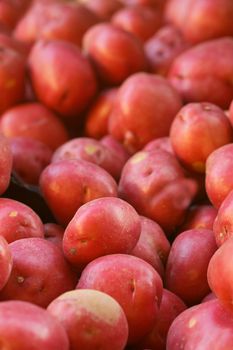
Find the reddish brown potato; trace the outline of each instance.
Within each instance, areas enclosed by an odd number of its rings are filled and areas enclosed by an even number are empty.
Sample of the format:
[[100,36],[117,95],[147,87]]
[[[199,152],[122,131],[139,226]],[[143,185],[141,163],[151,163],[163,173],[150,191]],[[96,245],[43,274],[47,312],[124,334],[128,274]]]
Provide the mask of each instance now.
[[175,154],[184,166],[190,170],[199,173],[205,173],[205,166],[207,157],[216,149],[233,141],[233,130],[229,121],[224,112],[219,107],[207,102],[203,103],[190,103],[184,106],[178,113],[171,126],[170,133],[170,138]]
[[7,242],[3,236],[0,236],[0,272],[1,270],[0,279],[0,290],[5,286],[10,276],[12,270],[13,262],[12,255],[9,247]]
[[141,226],[140,217],[132,206],[126,202],[118,198],[108,197],[93,200],[83,205],[78,209],[73,218],[69,223],[65,230],[63,240],[63,249],[66,259],[73,265],[79,267],[83,267],[96,258],[104,255],[120,253],[130,253],[137,243],[141,232]]
[[124,166],[119,184],[119,196],[135,207],[139,214],[146,216],[157,222],[165,231],[166,234],[173,232],[176,226],[180,225],[184,218],[186,211],[195,195],[197,190],[197,183],[192,179],[185,178],[184,172],[177,160],[173,155],[165,151],[159,150],[149,152],[143,151],[137,153],[128,160]]
[[113,14],[123,6],[120,0],[110,0],[112,1],[106,0],[85,0],[84,3],[86,7],[92,11],[102,20],[109,20]]
[[172,244],[166,268],[165,287],[180,297],[187,305],[191,305],[199,303],[210,291],[207,279],[207,269],[210,260],[217,248],[214,236],[213,231],[205,229],[194,229],[185,231],[178,235]]
[[219,208],[223,201],[233,188],[232,165],[233,167],[233,143],[223,146],[211,153],[207,159],[206,166],[206,176],[205,180],[206,186],[206,191],[209,198],[213,205],[217,208]]
[[63,225],[67,225],[73,217],[78,208],[85,203],[101,197],[117,197],[117,185],[114,179],[106,171],[95,164],[82,160],[65,160],[50,164],[47,168],[45,168],[40,177],[40,187],[46,202],[52,211],[58,222]]
[[150,151],[159,150],[166,151],[174,155],[174,151],[171,144],[170,137],[166,136],[165,137],[161,137],[153,140],[147,143],[145,147],[144,146],[143,151]]
[[233,191],[231,191],[224,200],[219,208],[217,216],[214,222],[213,228],[215,236],[216,241],[218,246],[222,245],[228,238],[233,236],[233,220],[232,216],[233,204]]
[[116,300],[107,294],[96,290],[82,289],[84,290],[76,290],[64,293],[57,298],[48,306],[48,310],[54,317],[58,319],[64,327],[68,335],[70,346],[70,350],[80,349],[91,350],[95,349],[108,350],[124,350],[128,337],[128,324],[123,310]]
[[150,141],[158,137],[168,136],[171,124],[175,116],[182,106],[180,96],[164,78],[156,75],[145,73],[137,73],[128,78],[121,86],[118,92],[115,104],[112,112],[109,118],[109,133],[118,140],[123,143],[127,150],[133,153],[141,149]]
[[52,163],[62,160],[77,159],[77,160],[81,159],[95,164],[106,170],[110,174],[117,180],[120,178],[121,172],[126,160],[119,156],[117,156],[116,152],[104,144],[97,140],[91,138],[83,137],[78,138],[74,138],[60,146],[54,153],[52,159]]
[[181,31],[188,41],[196,43],[209,40],[215,38],[233,35],[233,24],[232,20],[233,16],[233,4],[231,0],[168,0],[165,12],[165,17],[167,21],[172,23]]
[[29,103],[16,106],[6,111],[2,116],[0,120],[0,130],[5,136],[10,137],[16,137],[18,136],[29,137],[42,142],[54,150],[59,146],[68,140],[68,134],[64,126],[57,116],[47,108],[43,105],[38,103]]
[[199,229],[201,228],[206,229],[213,230],[213,227],[214,221],[217,215],[217,209],[210,205],[198,205],[191,207],[188,212],[184,222],[179,230],[181,232],[192,229]]
[[153,325],[158,313],[158,309],[162,295],[162,282],[158,273],[154,270],[152,266],[141,259],[133,256],[121,254],[113,254],[96,259],[88,265],[83,271],[77,287],[79,289],[95,289],[106,293],[113,297],[122,307],[125,313],[129,326],[129,343],[135,343],[152,329]]
[[166,340],[168,331],[172,323],[178,315],[186,309],[186,306],[183,302],[178,296],[171,292],[165,289],[163,289],[162,299],[157,319],[153,328],[151,332],[141,341],[139,346],[136,347],[136,350],[147,349],[166,350]]
[[9,279],[5,286],[0,292],[0,300],[18,300],[27,301],[46,308],[50,302],[63,293],[74,288],[77,281],[70,267],[66,261],[60,249],[52,243],[42,238],[25,238],[15,241],[9,245],[13,259],[13,268]]
[[31,138],[23,137],[16,137],[10,139],[11,148],[13,156],[13,169],[22,180],[27,183],[36,185],[38,184],[40,175],[44,168],[50,163],[52,156],[52,150],[48,146],[41,142],[37,140]]
[[84,36],[83,43],[83,49],[94,65],[98,75],[103,82],[110,85],[116,85],[120,84],[129,76],[139,71],[144,71],[146,68],[146,61],[142,44],[135,36],[109,23],[103,23],[96,25],[89,29]]
[[29,69],[33,87],[37,97],[43,104],[65,117],[69,117],[76,116],[86,108],[96,93],[97,88],[97,84],[95,75],[91,65],[81,52],[78,47],[71,43],[62,41],[45,41],[41,40],[34,45],[30,53],[29,60]]
[[39,39],[52,40],[61,40],[69,42],[81,47],[82,38],[84,34],[88,29],[99,21],[98,17],[93,12],[88,10],[88,8],[76,2],[71,3],[67,3],[60,1],[53,1],[49,3],[46,1],[42,2],[34,2],[34,4],[26,14],[18,23],[14,31],[14,37],[20,41],[30,45]]
[[43,224],[39,216],[28,206],[18,201],[12,199],[4,198],[0,198],[0,213],[1,231],[1,235],[6,239],[8,243],[24,238],[35,237],[39,237],[44,238],[44,233]]
[[[223,38],[212,40],[196,45],[182,53],[173,61],[168,76],[169,80],[173,86],[181,95],[185,103],[186,102],[203,102],[207,101],[214,104],[218,105],[224,109],[228,109],[229,105],[233,98],[233,86],[231,83],[231,78],[233,74],[233,68],[232,64],[233,56],[233,37],[223,37]],[[204,61],[206,64],[202,65]]]
[[53,223],[46,223],[45,225],[44,223],[44,228],[45,234],[44,238],[60,247],[62,250],[62,243],[64,232],[64,231],[63,227],[57,224]]
[[69,350],[69,345],[68,338],[64,328],[49,312],[40,307],[27,302],[19,301],[12,301],[0,302],[0,327],[2,350],[5,345],[10,349],[15,350],[21,349],[28,350]]
[[26,61],[24,56],[20,52],[4,45],[0,45],[0,89],[1,93],[0,106],[0,115],[9,108],[19,103],[23,100],[24,96],[25,85],[26,73]]
[[157,11],[150,7],[139,5],[135,5],[133,6],[129,6],[122,9],[115,13],[111,20],[112,23],[118,27],[124,29],[124,30],[133,34],[143,42],[150,38],[158,29],[161,25],[162,20],[161,13]]
[[144,46],[146,56],[149,64],[149,68],[151,72],[162,75],[166,76],[173,61],[181,52],[188,48],[188,44],[180,32],[177,28],[171,25],[166,25],[160,29],[150,38],[146,42]]
[[108,134],[108,122],[109,116],[112,110],[114,102],[116,98],[117,91],[116,87],[111,89],[108,89],[99,94],[87,113],[86,117],[85,126],[85,134],[90,137],[98,139]]
[[233,319],[232,314],[221,305],[218,300],[213,300],[206,303],[200,304],[186,310],[176,317],[169,330],[167,340],[167,350],[193,349],[197,350],[212,349],[219,350],[228,349],[232,349],[233,345]]
[[13,157],[11,149],[9,140],[3,135],[0,132],[0,195],[1,195],[5,192],[9,185],[13,162]]
[[170,244],[165,234],[161,228],[156,222],[145,217],[141,217],[141,233],[138,242],[134,248],[131,252],[131,254],[140,258],[151,264],[160,275],[163,279],[164,275],[164,268],[169,254],[170,248]]

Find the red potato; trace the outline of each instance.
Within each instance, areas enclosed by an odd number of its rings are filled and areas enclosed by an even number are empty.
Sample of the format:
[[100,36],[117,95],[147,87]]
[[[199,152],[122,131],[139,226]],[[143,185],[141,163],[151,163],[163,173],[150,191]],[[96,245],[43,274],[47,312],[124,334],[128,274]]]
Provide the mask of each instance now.
[[115,12],[119,10],[123,6],[120,0],[110,0],[112,1],[106,0],[85,0],[84,3],[86,7],[92,11],[102,20],[108,21]]
[[198,350],[210,349],[219,350],[223,350],[232,349],[233,345],[233,319],[232,314],[221,305],[218,300],[213,300],[206,303],[200,304],[186,310],[179,315],[173,322],[169,330],[167,340],[167,350],[193,349]]
[[191,305],[199,303],[209,292],[210,290],[207,280],[207,270],[209,262],[211,258],[217,249],[217,247],[214,236],[213,231],[205,229],[194,229],[185,231],[178,235],[172,244],[166,267],[165,285],[167,289],[179,296],[187,305]]
[[53,163],[58,161],[65,160],[73,159],[82,160],[88,161],[97,165],[104,169],[117,180],[120,178],[121,172],[126,160],[121,157],[113,150],[99,141],[92,138],[81,137],[79,138],[74,138],[60,146],[54,153],[52,159]]
[[140,5],[149,6],[153,8],[156,7],[154,8],[162,9],[166,1],[167,0],[120,0],[126,5]]
[[166,151],[174,155],[174,151],[171,144],[170,137],[166,136],[165,137],[161,137],[153,140],[147,143],[143,149],[143,151],[149,151],[159,150]]
[[0,195],[2,195],[7,189],[9,185],[13,163],[13,157],[11,149],[9,140],[3,135],[0,132]]
[[0,277],[0,290],[5,286],[10,276],[12,270],[13,262],[12,255],[9,247],[7,242],[3,236],[0,236],[0,272],[1,270]]
[[[207,274],[208,282],[212,291],[216,296],[222,304],[232,311],[233,287],[232,269],[233,263],[232,251],[233,247],[233,239],[231,236],[222,246],[218,248],[218,249],[212,257],[209,263],[208,270]],[[221,278],[218,277],[221,276]]]
[[159,29],[156,33],[145,42],[144,48],[145,52],[149,65],[149,70],[154,73],[166,76],[173,61],[181,52],[187,49],[189,45],[183,37],[179,30],[175,27],[167,24]]
[[37,140],[31,138],[23,137],[16,137],[10,139],[11,148],[13,156],[13,169],[20,177],[25,183],[37,185],[38,184],[40,175],[43,170],[50,162],[52,158],[52,150],[48,146],[41,142]]
[[128,342],[134,344],[151,330],[158,314],[158,310],[162,295],[162,282],[160,277],[153,267],[141,259],[133,256],[121,254],[114,254],[102,257],[96,259],[87,265],[83,272],[76,288],[79,289],[95,289],[101,291],[110,295],[120,304],[124,311],[129,325],[129,335]]
[[1,231],[1,235],[6,239],[8,243],[24,238],[37,237],[44,238],[44,231],[43,224],[40,218],[35,211],[28,206],[18,201],[12,199],[4,198],[0,198],[0,213]]
[[103,137],[108,134],[108,122],[109,116],[112,110],[114,102],[116,98],[117,91],[116,87],[111,89],[108,89],[99,94],[93,103],[88,111],[86,116],[85,127],[85,134],[90,137],[97,139]]
[[233,126],[233,99],[230,105],[229,110],[230,111],[226,111],[226,114],[229,119],[232,126]]
[[105,145],[106,146],[110,149],[111,149],[114,154],[114,158],[115,157],[121,160],[122,164],[125,164],[126,162],[130,157],[130,155],[121,143],[116,140],[115,138],[110,135],[107,135],[100,139],[101,144]]
[[165,234],[161,228],[156,222],[145,217],[141,217],[141,233],[139,239],[137,243],[131,252],[131,254],[144,260],[153,266],[160,275],[162,279],[164,276],[165,267],[169,253],[170,249],[170,244]]
[[0,22],[4,25],[10,30],[12,30],[15,26],[20,18],[24,13],[30,4],[31,0],[1,0],[0,5]]
[[14,31],[14,37],[30,46],[38,40],[40,39],[49,40],[61,40],[69,42],[81,47],[82,38],[84,34],[88,29],[99,21],[97,16],[85,6],[74,2],[70,3],[55,1],[49,3],[45,2],[38,2],[34,3],[26,14],[18,23]]
[[161,13],[150,7],[139,5],[132,6],[128,6],[121,9],[115,13],[111,19],[111,23],[118,27],[123,29],[126,31],[131,33],[144,42],[148,39],[158,30],[161,25],[162,19]]
[[129,76],[137,72],[146,70],[146,61],[142,44],[135,36],[109,23],[101,23],[90,28],[85,34],[83,40],[83,50],[93,64],[99,77],[105,84],[112,85],[119,85]]
[[118,302],[110,296],[100,291],[84,289],[82,290],[76,290],[64,293],[54,300],[52,302],[47,309],[64,327],[68,335],[70,346],[70,350],[82,349],[89,350],[97,349],[106,350],[124,350],[128,337],[128,324],[124,312]]
[[206,190],[208,197],[212,204],[218,209],[221,205],[224,200],[233,188],[232,165],[233,167],[233,143],[226,145],[221,147],[211,153],[207,159],[206,166],[206,179],[205,177]]
[[233,24],[232,20],[233,14],[233,4],[231,0],[168,0],[165,9],[165,16],[166,20],[176,26],[180,30],[187,40],[192,43],[196,43],[209,40],[215,38],[233,35]]
[[[194,46],[179,55],[173,62],[169,71],[168,77],[171,84],[180,94],[185,102],[203,102],[207,101],[217,105],[224,109],[228,109],[229,105],[233,98],[233,85],[231,84],[231,80],[233,73],[233,68],[232,64],[233,56],[233,38],[229,37],[224,37],[222,38],[208,41]],[[205,66],[202,62],[206,62]]]
[[217,209],[210,205],[203,205],[199,204],[201,205],[196,205],[191,207],[187,213],[187,215],[184,222],[179,230],[181,232],[192,229],[201,229],[199,228],[213,230],[213,224],[218,212]]
[[71,43],[60,41],[45,41],[41,40],[34,45],[30,53],[29,60],[29,70],[33,88],[38,99],[48,107],[65,117],[77,117],[88,105],[96,93],[97,88],[97,84],[95,75],[91,65],[81,52],[78,47]]
[[82,160],[65,160],[50,164],[47,168],[45,168],[40,177],[40,188],[45,200],[59,223],[66,226],[70,221],[80,206],[92,200],[103,197],[117,197],[117,185],[114,179],[106,171],[95,164]]
[[228,239],[233,236],[233,221],[232,217],[233,203],[233,191],[230,191],[230,192],[226,197],[222,203],[218,211],[218,213],[214,222],[213,229],[214,232],[217,245],[220,246]]
[[148,142],[160,137],[168,136],[170,127],[175,116],[182,106],[180,96],[164,78],[156,75],[145,73],[138,73],[131,76],[123,83],[119,89],[113,110],[109,118],[109,133],[118,140],[123,143],[127,150],[133,153],[144,147]]
[[184,172],[177,160],[173,155],[165,151],[159,150],[149,152],[143,151],[137,153],[128,160],[123,168],[119,185],[119,196],[133,205],[139,214],[147,217],[157,222],[164,230],[166,234],[172,233],[177,226],[183,221],[185,214],[195,195],[197,190],[197,183],[192,179],[185,178]]
[[62,243],[64,232],[64,231],[63,227],[57,224],[53,223],[46,223],[45,225],[44,223],[44,228],[45,234],[44,238],[49,241],[55,244],[61,248],[62,250]]
[[43,105],[39,103],[27,103],[19,105],[7,110],[1,117],[0,122],[0,131],[6,136],[10,138],[20,136],[25,137],[29,137],[44,143],[53,150],[68,140],[68,133],[63,124],[54,113],[47,108]]
[[211,153],[215,150],[226,144],[233,142],[233,130],[231,125],[223,110],[216,106],[210,103],[190,103],[184,106],[177,114],[171,126],[170,133],[170,138],[175,154],[184,166],[190,170],[199,173],[205,173],[205,168],[206,160]]
[[141,232],[141,226],[140,217],[132,206],[119,198],[109,197],[104,198],[100,198],[90,201],[79,208],[65,230],[63,240],[63,251],[66,258],[71,264],[77,267],[83,267],[96,258],[109,254],[124,253],[130,253],[137,243]]
[[0,300],[16,300],[27,301],[43,307],[47,307],[49,303],[61,294],[67,291],[74,289],[77,279],[65,259],[60,249],[52,243],[42,238],[25,238],[15,241],[9,245],[13,259],[13,266],[11,274],[5,286],[0,292]]
[[202,301],[202,303],[207,302],[211,300],[215,300],[216,298],[215,294],[212,292],[210,292]]
[[26,75],[26,61],[24,56],[20,52],[4,45],[0,45],[0,89],[1,93],[0,106],[0,115],[9,108],[19,103],[23,100],[24,96],[25,85]]
[[148,349],[155,350],[166,350],[166,340],[168,331],[172,323],[180,313],[181,313],[186,309],[186,305],[183,302],[178,296],[171,292],[163,288],[163,293],[160,307],[157,319],[153,328],[151,332],[140,342],[138,346],[136,346],[136,350]]
[[69,345],[68,338],[64,328],[49,312],[40,307],[27,302],[13,300],[0,303],[0,322],[1,346],[13,350],[23,349],[24,350],[69,350]]
[[5,46],[9,48],[18,52],[23,55],[27,55],[27,50],[25,46],[17,40],[11,36],[10,35],[9,33],[1,32],[1,29],[0,32],[0,46]]

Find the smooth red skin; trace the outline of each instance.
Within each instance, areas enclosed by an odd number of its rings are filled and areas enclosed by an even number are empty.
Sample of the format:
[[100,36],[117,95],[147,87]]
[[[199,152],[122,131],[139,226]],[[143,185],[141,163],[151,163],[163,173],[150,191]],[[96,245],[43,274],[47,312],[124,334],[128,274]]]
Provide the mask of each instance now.
[[179,160],[188,169],[200,173],[205,173],[205,168],[206,160],[211,153],[215,150],[226,144],[233,142],[233,130],[231,125],[223,110],[217,106],[207,102],[201,103],[190,103],[184,106],[177,114],[170,128],[170,139],[175,153]]
[[147,143],[143,149],[143,151],[149,151],[160,150],[165,151],[173,155],[174,155],[174,151],[171,144],[170,139],[168,136],[164,136],[166,137],[161,137],[153,140]]
[[145,42],[144,48],[147,59],[149,66],[150,71],[156,74],[166,76],[173,61],[180,53],[188,48],[188,44],[180,32],[176,27],[167,24],[162,27],[152,36]]
[[9,185],[13,162],[13,157],[11,149],[9,140],[3,135],[0,132],[0,195],[1,195],[5,192]]
[[0,303],[0,321],[1,345],[7,349],[16,350],[20,349],[29,350],[68,350],[69,348],[68,338],[64,328],[49,312],[31,303],[13,300]]
[[84,2],[86,7],[92,11],[102,20],[110,20],[111,16],[117,11],[123,7],[123,5],[121,1],[117,0],[110,0],[112,1],[106,0],[87,0]]
[[94,290],[87,290],[83,289],[66,293],[55,299],[48,307],[48,311],[61,322],[67,332],[70,344],[70,350],[82,349],[89,350],[97,349],[106,350],[124,350],[127,342],[128,334],[128,324],[124,313],[122,309],[115,299],[104,293]]
[[64,228],[61,226],[57,224],[53,223],[47,223],[45,224],[44,225],[44,232],[45,230],[44,238],[49,241],[55,244],[61,248],[62,250],[62,243],[64,232]]
[[21,43],[11,36],[10,35],[9,33],[1,32],[1,29],[0,32],[0,46],[5,46],[9,48],[18,52],[23,55],[26,55],[27,53],[26,47]]
[[154,270],[152,266],[141,259],[133,256],[122,254],[114,254],[98,258],[91,262],[87,266],[83,271],[76,288],[79,289],[95,289],[106,293],[113,297],[120,304],[124,311],[129,325],[129,335],[128,342],[134,344],[147,333],[151,330],[158,314],[158,310],[162,295],[162,281],[158,273]]
[[3,134],[9,138],[12,137],[19,137],[17,136],[29,137],[42,142],[54,150],[59,146],[68,140],[68,133],[64,126],[55,114],[43,105],[39,103],[25,103],[27,104],[18,105],[8,110],[1,116],[0,123],[0,130]]
[[9,247],[7,242],[3,236],[1,234],[0,239],[0,272],[1,270],[0,279],[0,290],[5,286],[10,276],[12,269],[13,264],[12,255]]
[[217,245],[220,246],[227,240],[231,237],[233,236],[233,222],[232,218],[233,202],[233,191],[231,191],[226,197],[222,203],[218,211],[216,218],[214,222],[213,229],[214,232]]
[[[95,74],[93,69],[87,58],[82,54],[78,47],[71,43],[62,41],[47,41],[39,40],[33,47],[29,56],[29,69],[33,87],[38,100],[64,117],[69,117],[76,116],[86,108],[96,94],[97,88],[97,84]],[[40,73],[43,69],[43,74]]]
[[211,300],[215,300],[216,298],[215,294],[212,292],[211,292],[204,298],[203,298],[202,302],[201,300],[202,303],[207,302]]
[[34,43],[39,39],[52,40],[61,40],[69,42],[81,47],[82,39],[85,32],[92,26],[96,24],[99,20],[97,16],[85,6],[77,3],[72,4],[61,2],[54,2],[48,3],[39,3],[34,4],[22,19],[18,23],[14,31],[14,37],[23,42],[30,45]]
[[131,252],[131,254],[140,258],[152,265],[162,278],[164,277],[165,265],[169,254],[170,248],[170,244],[165,234],[161,228],[156,222],[145,217],[141,216],[141,233],[138,241],[136,245]]
[[217,247],[214,236],[213,231],[205,229],[194,229],[185,231],[178,235],[172,244],[166,267],[165,287],[177,295],[188,305],[193,305],[199,303],[210,291],[207,279],[207,270],[209,262],[211,258],[217,249]]
[[139,344],[136,348],[136,350],[152,349],[161,350],[166,350],[166,340],[168,331],[172,323],[178,315],[187,309],[187,308],[183,301],[176,295],[168,290],[163,289],[163,293],[161,303],[159,310],[157,319],[154,326],[152,330]]
[[125,164],[126,162],[130,157],[130,155],[121,143],[116,140],[115,138],[108,134],[109,135],[107,135],[100,139],[101,144],[105,145],[115,153],[114,157],[116,157],[121,160],[122,164]]
[[183,34],[187,40],[194,44],[215,38],[233,35],[233,25],[232,21],[233,13],[233,4],[231,0],[169,0],[165,9],[165,19],[177,27]]
[[64,160],[53,163],[44,169],[41,175],[39,185],[45,200],[59,223],[66,226],[70,221],[80,206],[94,199],[105,197],[117,197],[117,184],[111,175],[97,165],[83,160]]
[[148,39],[158,30],[161,25],[162,20],[161,15],[158,11],[156,11],[152,8],[145,6],[136,5],[132,6],[125,7],[116,12],[111,19],[111,23],[124,30],[131,33],[143,42],[144,42]]
[[[224,37],[222,38],[208,41],[194,46],[179,55],[173,62],[169,71],[168,77],[171,84],[180,94],[185,102],[203,102],[207,101],[217,105],[224,109],[228,109],[229,105],[233,98],[233,85],[229,83],[233,74],[232,59],[233,61],[233,38],[229,37]],[[204,66],[203,62],[207,62]]]
[[56,162],[62,160],[77,159],[77,160],[81,159],[95,164],[99,166],[104,169],[117,180],[120,178],[121,172],[123,167],[125,163],[125,159],[119,158],[113,150],[99,141],[92,138],[82,137],[74,138],[68,141],[59,147],[54,153],[52,158],[52,162]]
[[23,100],[24,96],[25,83],[26,73],[26,64],[25,57],[20,53],[6,45],[1,45],[0,50],[0,89],[1,93],[0,108],[0,115],[9,108],[15,105]]
[[61,294],[67,291],[74,289],[77,279],[74,275],[64,257],[60,248],[54,244],[42,238],[26,238],[15,241],[9,245],[13,259],[13,266],[11,274],[6,285],[0,292],[0,300],[18,300],[27,301],[42,307],[47,307],[49,303]]
[[208,282],[212,291],[216,296],[221,303],[225,306],[232,311],[233,307],[232,306],[233,290],[232,267],[233,262],[232,255],[233,243],[233,239],[231,236],[223,245],[219,247],[215,254],[212,257],[209,263],[207,274]]
[[82,267],[86,265],[90,262],[99,257],[110,254],[124,253],[126,254],[130,253],[137,243],[139,239],[141,231],[141,226],[140,217],[132,206],[126,202],[118,198],[110,197],[106,197],[93,200],[83,205],[78,209],[73,218],[69,223],[65,230],[63,240],[63,251],[66,258],[71,264],[77,267]]
[[233,167],[233,143],[223,146],[211,153],[207,159],[206,166],[206,179],[205,177],[206,190],[208,197],[212,204],[218,209],[221,205],[224,200],[233,188],[232,165]]
[[0,7],[0,22],[4,25],[10,30],[12,30],[15,26],[20,18],[24,13],[27,8],[30,4],[31,0],[1,0]]
[[0,198],[0,213],[1,231],[1,235],[6,239],[8,243],[24,238],[37,237],[44,238],[44,231],[43,224],[39,216],[28,206],[18,201],[12,199],[4,198]]
[[127,161],[122,171],[121,178],[119,184],[119,196],[133,205],[140,215],[146,216],[159,224],[168,235],[183,221],[186,211],[191,203],[196,193],[197,185],[195,181],[191,179],[185,178],[183,170],[174,156],[165,151],[160,150],[156,150],[152,152],[138,152]]
[[142,44],[135,36],[109,23],[102,23],[94,26],[86,32],[83,38],[83,50],[90,59],[94,66],[98,76],[105,83],[109,85],[119,85],[129,76],[139,71],[143,71],[147,69],[147,65]]
[[41,142],[37,140],[31,138],[21,137],[16,137],[10,139],[11,148],[13,156],[13,169],[20,177],[23,181],[29,184],[38,185],[40,175],[44,168],[50,163],[52,156],[52,150],[48,146]]
[[210,205],[203,205],[202,204],[191,207],[187,213],[187,215],[184,222],[179,230],[181,232],[192,229],[201,229],[199,228],[213,230],[213,224],[218,212],[217,209]]
[[233,346],[233,319],[232,314],[221,305],[218,300],[212,300],[212,301],[191,307],[180,314],[173,322],[169,330],[167,340],[167,350],[176,350],[185,349],[189,350],[193,349],[197,350],[210,349],[214,349],[218,350],[223,349],[230,350]]
[[117,90],[116,88],[113,88],[105,90],[99,94],[93,103],[88,111],[86,116],[85,127],[85,135],[98,139],[108,134],[108,122],[109,116],[112,110],[114,102],[116,98]]
[[175,116],[182,106],[180,96],[164,78],[156,75],[145,73],[137,73],[128,78],[121,86],[118,91],[115,104],[109,119],[109,133],[123,144],[129,152],[133,153],[143,148],[149,142],[156,138],[168,136],[171,124]]

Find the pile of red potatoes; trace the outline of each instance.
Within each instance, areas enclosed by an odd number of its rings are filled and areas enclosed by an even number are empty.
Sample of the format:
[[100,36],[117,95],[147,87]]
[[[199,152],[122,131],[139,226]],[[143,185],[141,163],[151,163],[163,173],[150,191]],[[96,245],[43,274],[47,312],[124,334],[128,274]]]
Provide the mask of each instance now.
[[233,350],[233,0],[0,0],[0,349],[8,350]]

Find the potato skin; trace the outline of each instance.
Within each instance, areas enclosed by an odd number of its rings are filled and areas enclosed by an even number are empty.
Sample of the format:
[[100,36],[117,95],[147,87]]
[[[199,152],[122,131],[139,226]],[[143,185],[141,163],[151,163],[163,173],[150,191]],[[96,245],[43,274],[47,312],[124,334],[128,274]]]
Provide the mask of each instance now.
[[10,178],[12,170],[13,164],[13,155],[11,149],[9,140],[4,136],[5,135],[0,134],[0,152],[1,156],[0,163],[0,195],[1,195],[5,192],[8,187],[10,182]]
[[9,246],[7,242],[3,236],[0,236],[0,272],[1,270],[0,279],[0,290],[4,287],[8,280],[10,276],[12,270],[13,262],[12,255]]

